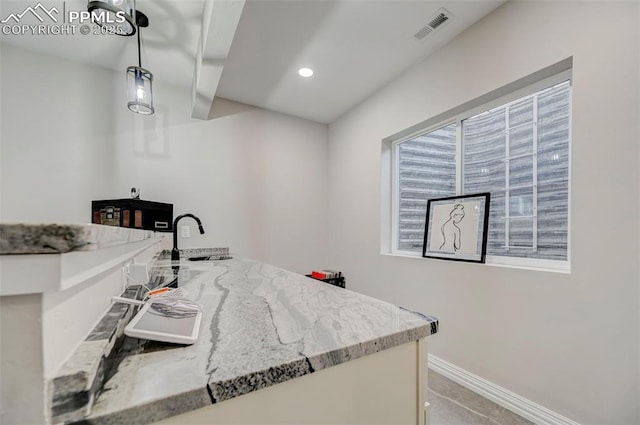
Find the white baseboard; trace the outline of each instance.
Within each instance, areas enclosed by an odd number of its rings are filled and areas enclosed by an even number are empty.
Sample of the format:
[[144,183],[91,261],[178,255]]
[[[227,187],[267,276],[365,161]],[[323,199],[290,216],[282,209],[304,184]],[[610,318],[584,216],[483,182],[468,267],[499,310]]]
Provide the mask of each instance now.
[[492,401],[501,406],[539,425],[581,425],[576,422],[512,392],[471,373],[433,355],[428,354],[428,367],[436,372],[461,385]]

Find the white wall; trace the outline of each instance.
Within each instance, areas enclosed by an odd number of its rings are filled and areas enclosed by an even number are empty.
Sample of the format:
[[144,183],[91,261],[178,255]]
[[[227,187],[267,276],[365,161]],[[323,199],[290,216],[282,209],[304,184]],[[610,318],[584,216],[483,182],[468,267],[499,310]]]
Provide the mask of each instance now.
[[[437,356],[583,424],[627,424],[640,422],[638,349],[639,321],[638,223],[639,215],[638,93],[638,32],[639,14],[637,2],[512,2],[505,4],[423,62],[403,74],[379,92],[330,125],[329,134],[329,263],[345,272],[350,288],[439,317],[442,330],[430,340],[430,351]],[[573,55],[573,90],[571,226],[571,275],[424,259],[380,256],[381,139]]]
[[155,91],[156,115],[142,118],[124,110],[118,120],[117,190],[124,194],[133,186],[142,188],[142,198],[174,203],[174,216],[190,211],[202,220],[206,233],[200,237],[194,221],[186,218],[179,225],[191,225],[191,238],[179,240],[179,247],[228,246],[234,252],[303,273],[324,265],[326,232],[327,168],[327,126],[222,99],[215,99],[211,120],[205,121],[190,119],[190,91],[160,85]]
[[89,222],[91,215],[91,200],[106,197],[113,193],[114,161],[115,148],[111,126],[114,108],[110,85],[98,83],[110,77],[110,72],[24,51],[1,43],[0,84],[2,88],[0,134],[0,220],[4,222]]
[[[193,226],[191,239],[179,241],[181,247],[227,246],[234,252],[299,272],[309,272],[312,268],[325,267],[327,180],[327,126],[217,98],[209,121],[190,119],[190,90],[163,84],[154,84],[155,116],[142,116],[129,112],[126,107],[123,73],[117,73],[22,50],[2,44],[1,197],[0,217],[3,222],[86,222],[90,220],[90,200],[128,197],[132,185],[141,188],[143,199],[174,203],[174,215],[190,211],[202,219],[206,232],[202,237]],[[194,224],[192,220],[186,219],[180,224]]]
[[[0,388],[0,420],[4,423],[45,424],[44,409],[39,407],[44,406],[43,375],[43,339],[41,323],[41,294],[29,294],[4,297],[0,297],[0,336],[2,344],[0,344],[0,377],[2,384]],[[16,320],[19,316],[21,325],[16,326]],[[11,343],[19,340],[19,344]]]

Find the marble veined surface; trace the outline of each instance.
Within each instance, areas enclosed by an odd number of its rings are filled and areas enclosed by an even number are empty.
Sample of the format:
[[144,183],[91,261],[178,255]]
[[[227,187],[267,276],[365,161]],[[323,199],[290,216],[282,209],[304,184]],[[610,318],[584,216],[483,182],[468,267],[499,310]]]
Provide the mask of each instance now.
[[[118,363],[111,372],[86,421],[90,423],[148,423],[226,400],[392,347],[420,339],[438,331],[438,322],[436,318],[416,313],[370,297],[330,285],[267,264],[245,259],[236,258],[228,260],[196,262],[183,261],[179,274],[180,286],[187,290],[191,298],[203,308],[204,314],[198,341],[194,345],[184,346],[150,342],[142,345],[127,336]],[[159,267],[170,267],[170,261],[161,260]]]
[[17,254],[44,254],[55,253],[59,254],[74,251],[90,251],[139,241],[153,237],[154,232],[144,230],[92,224],[25,224],[21,223],[9,224],[0,223],[0,255]]

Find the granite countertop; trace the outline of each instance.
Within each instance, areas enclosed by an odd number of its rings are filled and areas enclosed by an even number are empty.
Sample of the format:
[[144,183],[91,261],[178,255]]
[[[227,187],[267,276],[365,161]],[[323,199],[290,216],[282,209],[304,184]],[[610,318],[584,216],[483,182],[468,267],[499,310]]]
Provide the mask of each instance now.
[[12,224],[0,223],[0,255],[23,254],[60,254],[75,251],[91,251],[148,239],[154,236],[155,232],[144,230],[92,224],[28,224],[18,223]]
[[[104,385],[84,421],[91,423],[149,423],[236,397],[260,389],[434,334],[438,329],[438,319],[407,310],[382,301],[256,261],[236,258],[224,260],[193,262],[183,260],[179,274],[180,287],[186,289],[193,300],[203,307],[203,319],[198,340],[194,345],[184,346],[139,340],[126,337],[113,367],[106,374]],[[170,271],[171,261],[158,259],[156,272]]]

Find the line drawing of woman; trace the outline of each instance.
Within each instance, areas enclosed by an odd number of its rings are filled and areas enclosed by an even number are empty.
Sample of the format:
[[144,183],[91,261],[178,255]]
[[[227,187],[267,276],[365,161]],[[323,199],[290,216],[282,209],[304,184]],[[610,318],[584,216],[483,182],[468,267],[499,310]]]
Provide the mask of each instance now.
[[455,204],[449,215],[450,217],[441,227],[441,232],[443,236],[443,242],[439,249],[442,251],[451,252],[455,252],[459,250],[461,245],[461,229],[456,225],[461,222],[465,216],[464,207],[462,204]]

